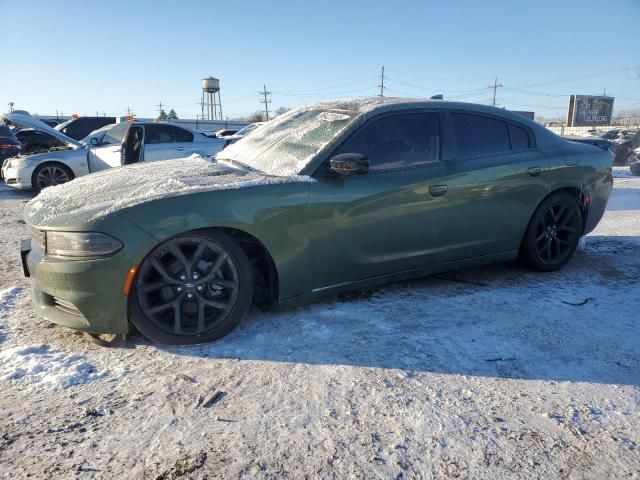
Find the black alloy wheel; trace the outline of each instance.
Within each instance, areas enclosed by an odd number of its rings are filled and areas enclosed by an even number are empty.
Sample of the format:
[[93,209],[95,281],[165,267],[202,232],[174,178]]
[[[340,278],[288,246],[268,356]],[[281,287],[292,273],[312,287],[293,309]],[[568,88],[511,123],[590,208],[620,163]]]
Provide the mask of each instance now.
[[570,259],[577,247],[583,228],[582,213],[575,198],[568,193],[559,192],[550,196],[538,207],[531,220],[524,238],[521,253],[527,263],[533,268],[543,271],[553,271],[562,268]]
[[253,299],[253,278],[249,262],[244,252],[237,242],[225,234],[217,233],[209,235],[202,234],[179,236],[164,242],[153,250],[140,265],[130,296],[130,316],[132,323],[146,336],[157,343],[174,344],[188,344],[209,342],[225,335],[245,318]]

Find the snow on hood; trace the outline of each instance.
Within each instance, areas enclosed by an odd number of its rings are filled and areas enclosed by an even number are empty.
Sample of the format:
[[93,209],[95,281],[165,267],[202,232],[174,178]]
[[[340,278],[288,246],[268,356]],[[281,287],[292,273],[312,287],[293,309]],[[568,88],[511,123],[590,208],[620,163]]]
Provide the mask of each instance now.
[[26,205],[24,215],[27,222],[41,227],[69,225],[73,223],[95,220],[122,209],[150,201],[189,194],[219,190],[244,188],[261,185],[313,181],[309,176],[269,176],[261,172],[238,169],[226,163],[215,163],[195,154],[187,158],[140,164],[116,168],[82,177],[61,185],[46,188]]
[[53,128],[41,121],[30,116],[22,114],[12,113],[5,115],[5,118],[16,124],[24,127],[31,128],[44,132],[76,148],[81,148],[85,145],[65,135],[59,131]]

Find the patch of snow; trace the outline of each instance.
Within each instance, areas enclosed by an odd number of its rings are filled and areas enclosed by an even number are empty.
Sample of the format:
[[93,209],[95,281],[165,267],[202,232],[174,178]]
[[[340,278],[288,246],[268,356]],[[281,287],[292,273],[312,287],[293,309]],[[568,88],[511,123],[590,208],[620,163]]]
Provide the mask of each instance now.
[[71,355],[50,349],[48,345],[40,344],[41,345],[21,346],[8,348],[0,352],[0,378],[5,380],[14,381],[24,385],[38,385],[50,387],[54,389],[65,388],[75,385],[83,384],[106,378],[106,372],[98,372],[95,366],[90,363],[81,355]]
[[215,163],[199,155],[195,154],[187,158],[139,164],[112,169],[82,177],[64,184],[44,189],[38,196],[28,203],[25,209],[25,218],[36,219],[38,226],[47,226],[55,220],[57,225],[65,222],[65,217],[81,213],[86,215],[86,220],[96,219],[125,208],[150,201],[182,195],[228,189],[248,188],[263,185],[314,181],[308,176],[270,176],[260,172],[244,170],[220,162]]
[[23,290],[22,287],[14,287],[16,286],[0,290],[0,313],[4,314],[7,310],[11,309],[19,293]]
[[629,166],[614,166],[613,169],[613,178],[630,178],[637,177],[630,170]]

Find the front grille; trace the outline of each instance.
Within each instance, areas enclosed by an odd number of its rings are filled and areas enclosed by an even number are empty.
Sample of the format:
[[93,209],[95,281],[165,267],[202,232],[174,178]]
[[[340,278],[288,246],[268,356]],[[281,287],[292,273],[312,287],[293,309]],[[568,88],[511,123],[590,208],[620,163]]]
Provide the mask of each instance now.
[[45,250],[46,238],[45,231],[36,228],[29,225],[29,231],[34,245],[44,252]]
[[54,306],[58,309],[62,311],[71,315],[78,316],[82,316],[81,312],[71,302],[60,299],[54,296],[53,297]]

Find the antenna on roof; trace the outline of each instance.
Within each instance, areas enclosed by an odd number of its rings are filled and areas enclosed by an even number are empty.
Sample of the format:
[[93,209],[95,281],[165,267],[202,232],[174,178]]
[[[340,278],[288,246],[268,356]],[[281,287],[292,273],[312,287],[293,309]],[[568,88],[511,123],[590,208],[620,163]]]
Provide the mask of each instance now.
[[430,97],[430,99],[435,100],[442,100],[443,98],[443,94],[436,94],[438,95],[434,95]]

